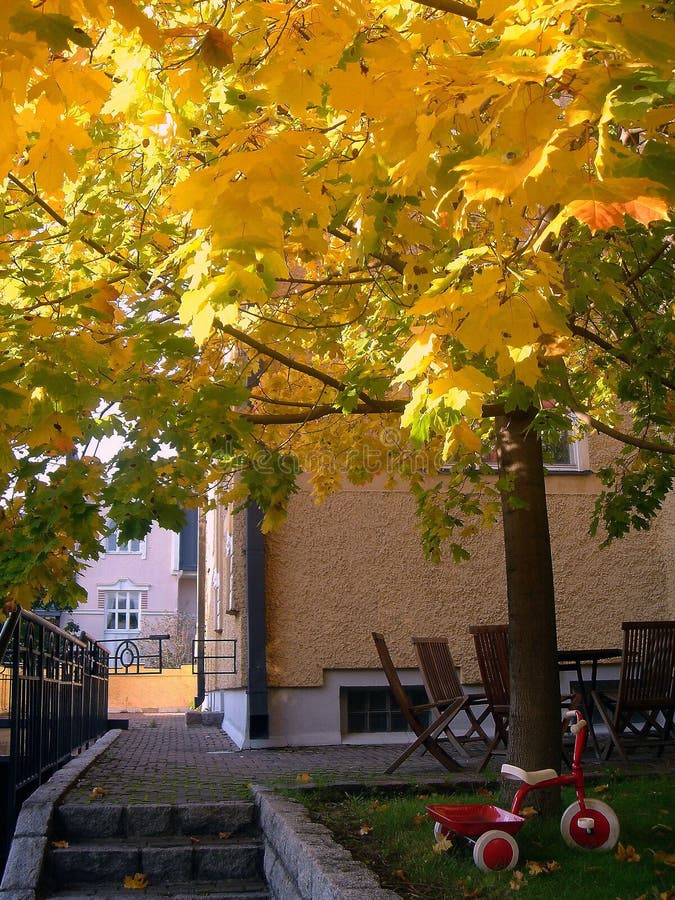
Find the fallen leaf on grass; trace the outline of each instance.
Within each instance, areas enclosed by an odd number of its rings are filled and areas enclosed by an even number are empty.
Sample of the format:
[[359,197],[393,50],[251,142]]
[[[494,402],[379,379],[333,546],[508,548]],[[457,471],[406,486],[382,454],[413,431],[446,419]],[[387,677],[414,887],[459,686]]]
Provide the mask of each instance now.
[[615,856],[618,861],[627,863],[638,862],[641,860],[641,855],[637,853],[632,845],[628,845],[624,846],[621,842],[619,842]]
[[464,892],[462,896],[464,900],[472,900],[472,898],[476,898],[481,896],[481,888],[476,888],[475,890],[468,892]]
[[600,794],[606,792],[609,788],[609,784],[602,784],[597,786],[593,789],[594,793]]
[[671,832],[674,830],[669,826],[663,823],[657,823],[656,825],[652,826],[652,830],[657,830]]
[[537,809],[531,806],[528,806],[520,810],[520,815],[525,818],[528,819],[533,817],[539,815],[539,813]]
[[132,876],[128,875],[124,877],[124,888],[135,890],[142,890],[148,887],[150,883],[144,873],[136,873]]
[[307,773],[303,773],[296,776],[296,781],[302,783],[306,783],[310,781],[311,779],[310,775]]
[[445,853],[453,847],[453,843],[451,839],[444,835],[441,839],[436,842],[433,846],[433,852],[438,854]]
[[667,853],[664,851],[658,851],[654,853],[654,861],[662,863],[670,867],[675,867],[675,853]]
[[509,888],[513,891],[518,891],[521,887],[527,883],[524,879],[524,873],[521,871],[515,871],[509,883]]
[[392,872],[392,875],[407,884],[410,884],[409,880],[402,869],[397,869]]
[[222,840],[226,840],[232,837],[233,832],[225,831],[218,833],[218,838]]
[[92,790],[89,796],[93,799],[97,799],[105,796],[105,791],[101,787],[95,786]]
[[481,796],[493,796],[493,792],[490,790],[482,787],[477,789],[477,794]]
[[64,840],[57,841],[52,841],[51,844],[52,848],[64,849],[70,846],[68,841]]
[[416,826],[419,826],[428,821],[428,813],[419,813],[414,816],[413,821]]
[[370,834],[373,830],[372,826],[366,823],[362,823],[360,827],[356,833],[361,836],[366,836]]
[[537,876],[543,874],[549,874],[552,872],[558,871],[560,867],[557,861],[553,860],[548,862],[526,861],[526,867],[530,876]]

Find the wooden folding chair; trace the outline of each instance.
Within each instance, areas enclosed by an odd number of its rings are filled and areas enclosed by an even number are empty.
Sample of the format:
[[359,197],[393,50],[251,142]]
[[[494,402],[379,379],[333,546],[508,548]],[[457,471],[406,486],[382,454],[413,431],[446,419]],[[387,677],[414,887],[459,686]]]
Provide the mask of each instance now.
[[506,749],[508,738],[508,722],[510,707],[510,676],[508,624],[471,626],[469,630],[474,639],[477,659],[489,710],[493,718],[495,729],[494,735],[480,764],[478,771],[482,771],[501,743]]
[[[444,730],[447,739],[460,754],[467,756],[466,743],[481,741],[488,745],[490,739],[482,727],[482,722],[490,713],[485,694],[468,694],[464,689],[458,677],[450,649],[448,640],[444,638],[431,638],[413,637],[412,642],[416,651],[423,680],[428,697],[436,706],[437,714],[441,715],[447,708],[458,700],[462,701],[452,718],[447,721]],[[464,715],[466,720],[460,733],[457,730],[457,725],[453,726],[460,714]],[[477,715],[472,708],[483,707]]]
[[618,690],[614,692],[597,690],[592,691],[593,702],[610,734],[601,754],[607,760],[615,747],[624,762],[628,763],[626,749],[654,746],[662,752],[665,745],[675,738],[673,734],[673,721],[675,713],[675,621],[623,622],[624,642]]
[[443,732],[445,724],[450,721],[462,704],[460,697],[449,706],[427,726],[419,720],[418,713],[427,710],[435,710],[437,704],[431,703],[412,705],[404,689],[390,655],[384,636],[380,633],[372,632],[372,636],[386,677],[393,695],[406,721],[417,737],[394,762],[385,770],[387,774],[392,774],[418,747],[425,747],[448,771],[457,771],[462,768],[439,744],[438,735]]

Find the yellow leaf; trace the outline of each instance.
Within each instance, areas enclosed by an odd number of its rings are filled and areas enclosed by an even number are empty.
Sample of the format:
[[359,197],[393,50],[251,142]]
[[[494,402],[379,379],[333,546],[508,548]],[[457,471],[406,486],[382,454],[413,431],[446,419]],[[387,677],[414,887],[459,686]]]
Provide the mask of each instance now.
[[307,783],[311,780],[311,776],[307,773],[303,773],[296,776],[296,781],[302,783]]
[[101,787],[97,786],[92,789],[90,796],[91,799],[97,799],[102,797],[105,795],[105,791]]
[[595,793],[601,794],[607,791],[610,785],[606,784],[600,784],[602,785],[595,786],[593,790],[594,790]]
[[224,31],[214,26],[209,26],[206,34],[200,48],[200,55],[202,60],[209,66],[215,68],[223,68],[233,62],[233,39]]
[[520,810],[520,814],[525,818],[531,818],[538,815],[538,810],[531,806],[528,806]]
[[144,14],[132,0],[108,0],[114,11],[114,16],[124,29],[130,32],[137,28],[143,41],[155,50],[159,50],[163,45],[163,39],[160,31],[154,22]]
[[627,863],[638,862],[641,860],[641,856],[637,853],[632,845],[628,845],[624,846],[621,842],[619,842],[615,856],[618,861]]
[[657,862],[662,863],[670,867],[675,867],[675,853],[667,853],[664,851],[658,851],[654,853],[654,861]]
[[411,379],[425,371],[433,357],[433,349],[436,336],[433,332],[424,331],[419,337],[415,339],[414,343],[400,361],[397,366],[403,374],[401,379]]
[[524,882],[524,873],[521,871],[515,871],[509,883],[509,888],[514,891],[518,891],[526,882]]
[[52,841],[51,844],[52,848],[63,849],[67,848],[70,846],[68,841],[64,840],[58,841]]
[[233,836],[233,832],[225,831],[224,831],[218,833],[218,838],[222,840],[226,840]]
[[537,876],[543,874],[547,874],[559,870],[559,864],[555,861],[544,862],[530,861],[526,861],[526,867],[530,876]]
[[425,813],[419,813],[414,816],[413,821],[416,826],[418,826],[424,823],[428,820],[428,815]]
[[439,854],[447,852],[453,847],[453,842],[448,836],[444,836],[433,845],[432,849],[434,853]]
[[357,832],[358,835],[362,836],[366,836],[370,834],[373,830],[372,826],[371,826],[363,822]]
[[132,876],[126,875],[124,878],[124,888],[135,890],[143,890],[148,887],[150,883],[144,873],[136,873]]

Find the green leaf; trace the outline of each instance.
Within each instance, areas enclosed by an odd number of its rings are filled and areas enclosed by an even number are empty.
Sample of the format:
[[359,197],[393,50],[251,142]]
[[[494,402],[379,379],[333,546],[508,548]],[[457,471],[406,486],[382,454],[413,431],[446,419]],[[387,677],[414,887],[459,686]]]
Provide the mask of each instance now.
[[67,50],[69,42],[90,49],[93,45],[91,38],[68,17],[57,13],[47,13],[25,9],[22,9],[11,17],[10,24],[15,31],[22,34],[34,32],[37,39],[49,45],[52,50],[59,52]]

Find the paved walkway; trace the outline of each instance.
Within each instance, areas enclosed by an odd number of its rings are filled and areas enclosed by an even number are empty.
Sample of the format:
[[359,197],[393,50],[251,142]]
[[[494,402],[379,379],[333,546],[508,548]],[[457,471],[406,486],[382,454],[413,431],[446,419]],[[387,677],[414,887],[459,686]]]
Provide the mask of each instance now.
[[[250,797],[249,787],[252,783],[284,788],[297,787],[301,785],[409,783],[458,787],[495,778],[500,756],[483,775],[476,775],[477,764],[470,764],[460,773],[447,773],[431,755],[414,754],[391,777],[384,774],[386,768],[401,752],[400,745],[378,746],[339,746],[239,751],[230,739],[216,726],[197,725],[186,727],[184,714],[170,715],[129,716],[129,727],[94,763],[63,799],[73,802],[88,799],[96,787],[103,792],[106,802],[131,804],[156,803],[208,802]],[[675,772],[675,751],[670,749],[660,758],[651,751],[640,763],[640,770]],[[599,764],[588,750],[584,760],[589,776]],[[612,767],[622,768],[616,754],[611,761]]]
[[382,773],[401,752],[401,746],[347,746],[246,750],[242,751],[216,726],[197,725],[186,727],[184,714],[129,716],[129,727],[94,763],[68,793],[66,799],[71,802],[87,799],[95,788],[100,788],[109,803],[160,803],[214,801],[250,796],[249,785],[255,783],[278,787],[295,787],[306,784],[416,782],[443,784],[451,780],[476,780],[475,772],[470,769],[456,775],[446,772],[432,756],[419,753],[405,762],[393,778]]

